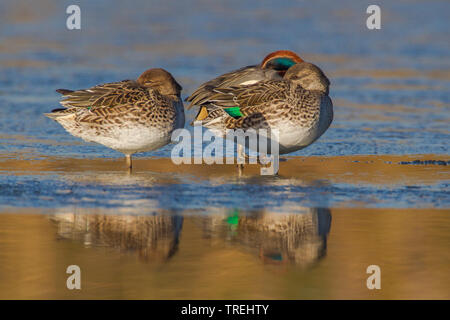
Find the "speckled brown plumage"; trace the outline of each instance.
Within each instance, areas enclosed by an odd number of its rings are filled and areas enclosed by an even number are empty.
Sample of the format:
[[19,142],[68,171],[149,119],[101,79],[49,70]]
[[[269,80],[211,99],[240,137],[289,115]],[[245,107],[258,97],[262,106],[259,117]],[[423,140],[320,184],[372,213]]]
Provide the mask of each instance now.
[[[328,95],[329,85],[329,80],[318,67],[308,63],[302,62],[289,68],[282,80],[263,80],[254,84],[221,88],[214,88],[213,91],[200,107],[200,111],[196,118],[204,126],[223,136],[228,129],[241,129],[245,130],[252,129],[277,129],[280,133],[280,153],[288,153],[305,147],[315,141],[330,126],[333,116],[332,102]],[[228,110],[234,109],[233,113]]]
[[243,116],[239,118],[227,117],[225,123],[227,129],[245,129],[252,128],[257,129],[269,126],[277,126],[288,121],[293,121],[302,126],[308,126],[318,119],[320,109],[321,93],[308,91],[299,86],[286,81],[264,81],[254,85],[237,88],[222,89],[217,87],[216,92],[218,93],[210,98],[210,102],[214,105],[224,108],[238,106]]
[[99,85],[86,89],[74,91],[65,89],[56,90],[65,96],[60,103],[67,109],[56,109],[46,115],[60,123],[68,132],[86,141],[99,143],[124,153],[131,162],[130,155],[134,153],[154,150],[170,142],[171,133],[176,129],[184,127],[184,111],[183,104],[180,98],[181,87],[175,80],[170,73],[162,69],[148,69],[136,80],[127,80]]
[[248,66],[224,74],[204,83],[191,94],[186,100],[190,102],[188,109],[192,108],[195,105],[203,105],[215,94],[214,89],[219,88],[229,88],[239,86],[245,84],[252,84],[266,80],[280,80],[287,70],[287,67],[276,63],[276,59],[281,58],[289,59],[293,63],[298,63],[304,61],[295,53],[288,50],[279,50],[270,53],[265,57],[259,65]]

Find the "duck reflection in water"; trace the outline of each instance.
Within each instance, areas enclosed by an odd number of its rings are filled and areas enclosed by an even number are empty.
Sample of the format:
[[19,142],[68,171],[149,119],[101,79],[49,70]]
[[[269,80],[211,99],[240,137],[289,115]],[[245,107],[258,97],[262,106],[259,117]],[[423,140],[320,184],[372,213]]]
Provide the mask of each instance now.
[[[210,209],[207,215],[188,215],[186,218],[201,229],[204,240],[214,248],[219,249],[224,246],[232,246],[236,248],[258,256],[264,264],[293,264],[305,267],[311,266],[326,254],[326,243],[331,223],[330,209],[320,208],[301,208],[300,212],[293,214],[270,212],[264,210],[258,211],[246,211],[223,209]],[[145,262],[165,263],[178,251],[179,241],[184,220],[182,215],[165,214],[151,215],[74,214],[55,214],[51,218],[57,225],[57,233],[60,238],[73,240],[82,242],[86,247],[97,247],[101,246],[116,248],[124,252],[135,251]]]
[[62,239],[66,239],[80,241],[87,247],[110,247],[129,252],[131,251],[138,252],[140,258],[147,262],[164,262],[170,259],[178,250],[179,238],[183,222],[183,217],[175,215],[122,215],[100,214],[55,214],[49,218],[57,224],[57,235]]
[[293,264],[305,267],[311,266],[325,256],[326,250],[327,237],[331,226],[331,214],[328,208],[302,208],[302,213],[290,214],[261,211],[242,212],[236,210],[220,215],[220,214],[201,219],[205,237],[210,239],[212,246],[218,245],[224,240],[229,244],[238,246],[258,255],[264,264]]

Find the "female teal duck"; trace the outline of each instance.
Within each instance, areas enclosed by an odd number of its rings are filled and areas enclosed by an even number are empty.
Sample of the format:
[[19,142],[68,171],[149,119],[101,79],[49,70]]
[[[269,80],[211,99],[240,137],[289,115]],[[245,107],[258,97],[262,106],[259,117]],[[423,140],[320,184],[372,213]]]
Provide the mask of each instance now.
[[261,80],[253,84],[247,84],[228,87],[216,87],[211,89],[212,93],[201,101],[200,108],[195,120],[219,135],[224,136],[228,129],[242,129],[244,132],[249,129],[255,129],[278,130],[279,153],[284,154],[296,151],[308,146],[318,139],[329,127],[333,118],[333,106],[329,95],[329,81],[320,68],[312,64],[304,62],[300,62],[290,66],[281,79],[271,79]]
[[184,127],[185,120],[183,104],[180,95],[182,88],[176,81],[170,73],[163,69],[156,68],[145,71],[137,80],[128,80],[98,85],[88,89],[74,91],[65,89],[56,90],[64,96],[61,105],[66,108],[56,109],[45,115],[61,124],[69,133],[86,141],[98,143],[123,153],[126,157],[128,168],[132,167],[132,154],[139,152],[152,151],[164,146],[170,142],[172,132],[176,129]]

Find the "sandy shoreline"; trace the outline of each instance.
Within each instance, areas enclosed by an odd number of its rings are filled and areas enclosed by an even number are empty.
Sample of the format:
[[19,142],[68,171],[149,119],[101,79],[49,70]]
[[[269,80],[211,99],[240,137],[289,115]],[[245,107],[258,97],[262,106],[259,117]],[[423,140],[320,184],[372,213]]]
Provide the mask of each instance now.
[[[279,177],[287,178],[300,179],[306,183],[321,180],[327,180],[334,183],[405,184],[433,184],[450,178],[450,168],[447,164],[449,157],[445,155],[425,154],[427,155],[365,155],[320,157],[316,156],[304,157],[284,157],[280,163]],[[120,158],[112,159],[105,158],[87,159],[64,158],[52,157],[36,160],[19,160],[3,155],[0,159],[0,174],[27,175],[52,174],[57,173],[66,174],[84,173],[126,172],[124,159]],[[220,164],[206,165],[208,164],[176,165],[168,158],[145,158],[135,157],[132,175],[138,175],[145,172],[170,173],[194,177],[198,179],[205,179],[221,177],[237,177],[237,169],[235,165]],[[259,165],[246,165],[243,176],[259,176]]]

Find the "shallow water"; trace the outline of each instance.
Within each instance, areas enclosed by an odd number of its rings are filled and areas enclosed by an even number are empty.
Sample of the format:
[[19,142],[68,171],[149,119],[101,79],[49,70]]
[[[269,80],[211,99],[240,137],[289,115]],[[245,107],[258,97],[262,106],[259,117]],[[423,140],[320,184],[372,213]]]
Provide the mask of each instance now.
[[[29,214],[29,210],[0,215],[0,298],[44,298],[167,299],[331,299],[363,298],[374,299],[449,298],[448,247],[450,240],[448,212],[429,209],[411,210],[387,209],[326,209],[304,208],[302,214],[282,214],[265,210],[220,210],[208,215],[199,215],[181,211],[156,215],[116,215],[93,209],[85,212],[50,210],[53,215]],[[70,291],[65,287],[67,276],[66,267],[75,263],[81,268],[82,286],[80,291]],[[366,286],[366,268],[373,263],[381,267],[381,290],[368,290]]]
[[[311,2],[229,1],[225,4],[199,0],[186,3],[159,1],[136,1],[132,4],[107,1],[78,1],[82,11],[82,31],[70,31],[65,28],[65,4],[58,1],[6,1],[0,2],[0,206],[0,280],[0,298],[287,298],[449,298],[450,200],[449,190],[450,56],[448,16],[449,1],[378,2],[382,10],[382,30],[370,32],[365,26],[367,1]],[[94,84],[136,77],[149,67],[166,67],[183,86],[184,98],[203,81],[241,66],[258,63],[265,54],[276,49],[291,49],[323,69],[331,81],[330,95],[335,105],[335,118],[329,130],[314,144],[283,159],[277,177],[261,177],[257,166],[248,166],[239,178],[233,165],[174,165],[169,158],[171,146],[136,156],[134,173],[126,173],[121,153],[71,137],[56,123],[41,115],[58,106],[57,88],[85,88]],[[86,276],[80,293],[65,289],[65,267],[78,263]],[[372,292],[365,287],[367,265],[376,264],[382,268],[382,290]],[[196,111],[187,112],[187,129]]]

